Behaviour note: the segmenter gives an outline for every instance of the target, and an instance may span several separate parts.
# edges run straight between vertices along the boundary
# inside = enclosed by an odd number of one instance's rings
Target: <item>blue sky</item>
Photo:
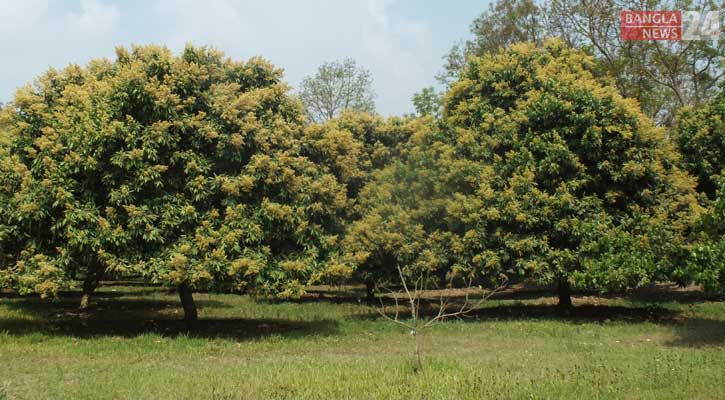
[[[165,45],[177,52],[187,43],[215,46],[235,59],[246,59],[255,55],[263,56],[285,70],[286,81],[296,87],[304,76],[313,74],[321,62],[351,57],[370,70],[375,81],[377,111],[388,116],[412,111],[411,95],[423,87],[433,85],[443,62],[441,58],[454,43],[469,37],[468,28],[472,20],[488,7],[489,1],[395,0],[172,0],[121,1],[85,0],[66,1],[52,0],[0,0],[0,53],[5,55],[0,70],[0,101],[11,101],[15,89],[51,67],[62,67],[70,63],[84,63],[94,57],[113,57],[117,45],[156,43]]]

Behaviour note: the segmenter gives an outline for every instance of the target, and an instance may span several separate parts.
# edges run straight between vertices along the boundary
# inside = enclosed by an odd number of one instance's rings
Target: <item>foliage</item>
[[[474,19],[469,28],[472,38],[463,43],[454,45],[445,57],[444,71],[438,76],[439,80],[450,83],[456,80],[466,64],[468,57],[494,53],[515,43],[524,42],[538,43],[544,38],[545,32],[541,7],[532,0],[516,0],[514,1],[499,1],[489,4],[489,8]]]
[[[702,285],[707,292],[720,293],[725,292],[725,171],[714,180],[718,186],[715,199],[708,210],[700,220],[695,231],[696,241],[692,246],[690,255],[688,259],[686,271],[682,271],[683,275]]]
[[[375,109],[375,94],[372,87],[372,79],[369,71],[357,65],[353,59],[345,59],[341,61],[327,62],[321,65],[314,77],[306,77],[301,84],[300,97],[305,105],[310,119],[315,122],[322,123],[337,116],[345,110],[352,110],[373,113]]]
[[[641,286],[654,279],[668,275],[681,251],[683,236],[700,210],[693,188],[694,180],[676,167],[677,155],[662,131],[653,127],[648,118],[641,114],[635,102],[622,98],[614,87],[601,85],[590,71],[596,66],[592,58],[557,41],[547,41],[541,49],[529,44],[512,45],[509,51],[472,60],[446,97],[445,113],[450,123],[457,128],[456,150],[470,166],[472,187],[457,194],[460,206],[455,211],[464,230],[482,237],[491,237],[496,249],[481,264],[504,265],[515,272],[529,274],[545,282],[563,278],[581,286],[624,289]]]
[[[330,170],[347,189],[348,201],[345,213],[345,221],[346,231],[344,243],[346,248],[360,248],[358,242],[361,238],[351,233],[351,221],[361,218],[366,211],[365,206],[361,204],[361,193],[365,190],[374,192],[378,190],[377,182],[373,182],[375,174],[396,162],[405,153],[409,137],[419,130],[420,121],[413,119],[392,117],[387,119],[365,113],[346,111],[339,116],[321,124],[311,124],[305,130],[302,151],[308,158],[316,163],[329,166]],[[360,267],[355,270],[355,280],[371,283],[373,276],[368,268]]]
[[[682,167],[698,178],[698,191],[705,193],[710,199],[714,199],[718,185],[716,181],[717,176],[725,169],[725,85],[719,95],[710,103],[705,106],[696,109],[688,108],[681,112],[677,126],[673,133],[674,140],[682,156]]]
[[[0,164],[0,283],[22,291],[50,295],[67,286],[76,269],[88,272],[95,264],[115,275],[141,274],[150,281],[172,285],[186,284],[196,289],[240,289],[298,295],[306,283],[350,272],[336,257],[341,215],[347,203],[345,188],[326,167],[301,156],[304,120],[300,103],[288,94],[288,87],[281,82],[281,71],[258,57],[239,63],[212,49],[187,47],[179,57],[162,47],[118,48],[116,61],[94,60],[85,68],[71,66],[61,71],[51,70],[17,93],[12,107],[5,108],[2,119],[6,137]]]
[[[311,124],[306,127],[302,144],[302,154],[318,164],[328,166],[339,181],[347,186],[348,196],[351,203],[347,211],[354,212],[359,191],[368,182],[373,171],[381,169],[397,159],[403,151],[409,137],[416,128],[415,122],[406,118],[393,117],[385,119],[377,115],[349,110],[322,124]]]
[[[684,269],[681,273],[683,277],[693,280],[703,285],[708,292],[722,292],[725,288],[725,110],[725,90],[721,90],[720,94],[710,104],[697,109],[686,109],[682,111],[676,128],[673,133],[674,140],[681,152],[683,167],[698,178],[698,190],[706,196],[709,201],[709,208],[694,229],[690,255]]]

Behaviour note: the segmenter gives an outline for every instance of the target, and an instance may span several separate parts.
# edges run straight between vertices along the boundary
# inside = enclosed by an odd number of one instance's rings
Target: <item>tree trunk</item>
[[[372,305],[374,304],[376,299],[375,296],[374,292],[375,284],[373,280],[367,280],[366,283],[366,297],[368,304]]]
[[[558,297],[559,301],[558,306],[564,308],[571,308],[572,306],[571,293],[571,289],[569,281],[565,278],[559,278],[558,283]]]
[[[95,266],[90,268],[89,268],[84,279],[81,298],[79,306],[79,310],[87,310],[90,305],[91,297],[95,290],[98,286],[102,276],[100,266]]]
[[[178,287],[178,291],[184,312],[184,320],[188,329],[192,329],[195,327],[198,320],[197,308],[193,298],[192,291],[188,283],[189,282],[182,282]]]

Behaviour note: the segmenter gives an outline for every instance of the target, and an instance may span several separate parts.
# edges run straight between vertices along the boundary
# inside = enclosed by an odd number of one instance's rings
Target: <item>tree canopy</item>
[[[425,116],[432,116],[435,118],[440,118],[442,111],[442,94],[436,91],[436,89],[432,87],[426,87],[413,95],[412,101],[416,112],[416,116],[420,117]]]
[[[396,162],[405,151],[410,137],[419,129],[420,123],[416,119],[393,117],[385,119],[381,117],[359,112],[347,111],[323,124],[311,124],[306,129],[302,153],[315,162],[328,165],[339,181],[346,184],[348,199],[345,215],[346,238],[350,237],[350,224],[367,212],[366,208],[361,202],[361,192],[367,190],[378,190],[378,185],[373,178],[377,172]],[[373,296],[374,283],[376,276],[368,269],[362,267],[356,269],[353,279],[367,283],[368,300],[372,300]]]
[[[179,287],[190,322],[196,317],[190,292],[195,289],[237,289],[293,296],[299,294],[305,283],[350,272],[338,259],[336,247],[341,230],[339,218],[347,205],[346,189],[326,167],[302,155],[303,108],[281,81],[281,71],[259,57],[236,63],[213,49],[188,47],[178,57],[163,47],[118,48],[116,60],[92,60],[86,67],[72,66],[60,71],[50,70],[32,85],[19,90],[11,107],[2,110],[3,142],[0,164],[0,249],[0,283],[20,291],[52,295],[69,286],[76,272],[90,274],[140,275],[150,281]]]

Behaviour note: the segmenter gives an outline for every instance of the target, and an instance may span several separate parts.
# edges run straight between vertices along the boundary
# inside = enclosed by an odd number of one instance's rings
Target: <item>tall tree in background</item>
[[[548,34],[543,24],[542,9],[532,0],[519,0],[507,1],[501,0],[489,5],[489,9],[485,11],[471,23],[470,30],[474,37],[462,43],[454,45],[445,58],[444,70],[438,77],[439,81],[449,84],[456,80],[466,64],[467,58],[471,56],[480,56],[490,53],[495,53],[502,48],[506,48],[513,43],[524,42],[538,43]]]
[[[414,94],[412,100],[414,107],[416,111],[415,116],[419,117],[426,116],[431,116],[437,119],[441,117],[442,113],[442,93],[436,91],[435,87],[427,87]]]
[[[713,97],[723,76],[724,41],[624,41],[620,38],[619,15],[620,10],[719,10],[723,5],[711,0],[673,1],[662,0],[650,1],[626,0],[554,0],[537,4],[529,0],[518,0],[514,2],[499,1],[475,20],[470,28],[474,38],[461,45],[455,46],[446,58],[445,70],[439,78],[450,83],[464,67],[468,56],[479,56],[520,40],[536,42],[548,36],[561,38],[570,46],[582,49],[596,57],[598,76],[611,78],[624,96],[638,100],[644,112],[659,125],[671,127],[674,123],[677,109],[686,105],[696,106],[707,102]]]
[[[372,79],[369,71],[357,65],[353,59],[346,59],[341,61],[327,62],[320,66],[315,76],[305,78],[301,84],[300,97],[305,105],[309,118],[315,122],[322,123],[337,116],[345,110],[352,110],[373,113],[375,109],[375,95],[372,85]]]
[[[706,40],[684,41],[625,41],[621,39],[619,11],[628,9],[717,11],[722,8],[722,2],[711,0],[697,0],[677,1],[663,0],[647,1],[625,0],[554,0],[546,13],[550,18],[548,26],[552,34],[565,38],[571,46],[588,49],[595,55],[603,72],[615,79],[617,87],[624,96],[638,99],[645,113],[661,125],[670,127],[674,124],[677,111],[682,106],[697,106],[708,102],[717,92],[717,85],[723,78],[723,57],[725,50],[725,42]]]

